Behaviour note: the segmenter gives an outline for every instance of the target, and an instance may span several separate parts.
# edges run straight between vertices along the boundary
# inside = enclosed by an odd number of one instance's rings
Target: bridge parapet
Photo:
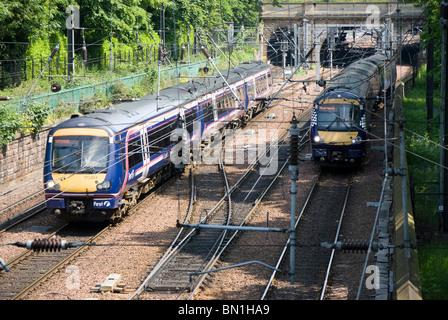
[[[302,3],[280,3],[281,7],[277,7],[267,3],[263,5],[262,19],[295,18],[305,18],[309,19],[316,18],[324,18],[331,20],[347,17],[362,17],[366,19],[373,14],[371,10],[379,10],[380,17],[397,17],[397,8],[399,8],[401,18],[406,19],[418,19],[421,15],[423,11],[423,7],[418,7],[411,3],[404,3],[390,2],[361,2],[357,3],[353,2],[323,3],[304,2]]]

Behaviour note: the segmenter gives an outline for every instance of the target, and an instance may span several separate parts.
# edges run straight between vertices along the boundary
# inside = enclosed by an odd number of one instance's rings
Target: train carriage
[[[172,131],[180,126],[187,131],[190,144],[194,141],[200,141],[212,132],[227,127],[240,127],[257,112],[263,108],[263,99],[270,96],[272,88],[272,76],[270,66],[259,61],[254,61],[222,72],[231,88],[227,86],[219,75],[197,79],[170,87],[143,97],[138,101],[119,104],[106,109],[90,111],[82,115],[77,115],[53,128],[49,134],[46,149],[44,172],[45,193],[47,205],[58,216],[68,221],[103,221],[120,218],[135,204],[142,193],[146,193],[163,179],[172,173],[173,165],[169,155],[174,143],[170,139]]]
[[[316,162],[322,165],[360,165],[364,155],[367,136],[369,129],[371,116],[375,109],[380,97],[382,97],[385,90],[389,93],[393,89],[396,76],[394,63],[387,61],[386,56],[377,54],[351,64],[333,78],[327,87],[314,101],[310,129],[313,157]]]

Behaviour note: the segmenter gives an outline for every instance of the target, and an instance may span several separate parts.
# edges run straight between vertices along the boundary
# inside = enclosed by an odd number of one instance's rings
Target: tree
[[[26,52],[31,41],[40,37],[49,37],[53,32],[58,32],[61,26],[61,20],[65,15],[65,8],[68,4],[68,0],[3,0],[0,9],[0,59],[4,60],[23,59]]]
[[[442,42],[442,30],[440,26],[440,10],[441,0],[418,0],[419,5],[424,6],[424,11],[426,23],[420,36],[422,41],[422,44],[426,49],[430,43],[439,44]],[[435,84],[440,85],[441,55],[441,45],[436,45],[434,49],[434,67],[432,71],[435,80]]]

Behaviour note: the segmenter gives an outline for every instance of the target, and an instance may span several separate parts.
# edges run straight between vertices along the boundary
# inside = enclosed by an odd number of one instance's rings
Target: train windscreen
[[[360,115],[360,110],[359,106],[348,104],[327,104],[323,105],[319,105],[318,109],[317,120],[318,125],[317,126],[318,130],[333,131],[350,131],[359,129]]]
[[[109,152],[109,142],[107,137],[85,136],[59,136],[54,138],[52,156],[52,166],[54,172],[67,173],[91,173],[106,172]]]

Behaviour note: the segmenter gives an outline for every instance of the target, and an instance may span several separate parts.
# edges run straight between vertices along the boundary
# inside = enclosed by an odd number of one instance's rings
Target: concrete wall
[[[392,215],[394,222],[393,228],[394,230],[394,242],[395,246],[393,254],[394,288],[394,294],[393,298],[396,300],[422,300],[418,259],[418,253],[416,247],[416,237],[408,179],[409,175],[405,176],[395,175],[393,178],[393,210]],[[395,93],[394,105],[395,111],[395,121],[402,115],[402,101],[405,93],[412,84],[412,75],[408,75],[402,82],[398,84]],[[394,157],[394,168],[401,168],[400,157],[400,145],[398,141],[394,145],[393,149]],[[409,257],[406,256],[406,252],[404,248],[400,247],[404,242],[404,228],[408,228],[409,235],[412,248],[409,248]],[[402,199],[403,191],[407,194],[406,212],[404,212],[404,205]],[[394,137],[399,137],[399,130],[398,125],[395,125]],[[402,187],[402,179],[406,179],[407,185],[406,191]],[[404,223],[404,218],[406,215],[408,222],[408,227]],[[407,169],[407,163],[405,165]]]

